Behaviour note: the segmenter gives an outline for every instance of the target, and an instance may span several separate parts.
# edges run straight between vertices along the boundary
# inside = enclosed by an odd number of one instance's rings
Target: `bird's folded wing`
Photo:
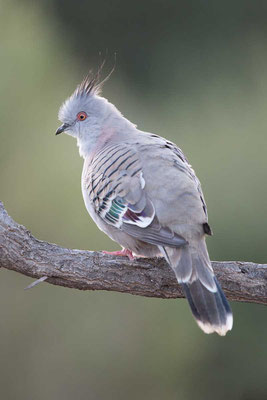
[[[132,236],[149,243],[162,246],[179,247],[187,244],[186,240],[177,234],[173,233],[169,228],[163,227],[159,224],[153,203],[146,193],[145,188],[146,183],[143,176],[141,163],[136,152],[132,146],[122,143],[105,148],[95,156],[90,166],[86,179],[86,186],[88,195],[97,215],[108,224],[112,225]]]

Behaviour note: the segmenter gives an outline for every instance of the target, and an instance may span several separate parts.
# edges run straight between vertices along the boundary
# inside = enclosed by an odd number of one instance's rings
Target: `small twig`
[[[23,289],[26,290],[30,289],[36,286],[40,283],[45,281],[45,280],[49,278],[46,276],[44,276],[36,280],[30,284],[25,288]]]

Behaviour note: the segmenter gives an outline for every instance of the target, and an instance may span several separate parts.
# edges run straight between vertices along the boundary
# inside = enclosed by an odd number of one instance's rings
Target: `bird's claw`
[[[101,251],[105,254],[113,255],[118,256],[126,256],[131,260],[135,259],[134,258],[132,251],[131,251],[128,249],[123,249],[119,251],[109,252],[111,251]]]

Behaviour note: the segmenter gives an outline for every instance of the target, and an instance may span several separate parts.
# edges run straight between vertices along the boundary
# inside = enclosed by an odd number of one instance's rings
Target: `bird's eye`
[[[82,121],[84,121],[87,117],[87,116],[86,112],[82,111],[83,112],[79,112],[77,115],[77,120]]]

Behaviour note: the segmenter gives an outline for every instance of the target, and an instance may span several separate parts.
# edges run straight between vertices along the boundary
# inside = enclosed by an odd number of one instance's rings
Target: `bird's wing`
[[[175,144],[155,134],[143,133],[142,137],[145,138],[138,145],[138,153],[144,167],[144,178],[149,175],[151,184],[147,186],[148,192],[151,193],[156,206],[156,201],[158,198],[163,205],[163,209],[159,204],[158,211],[158,216],[161,222],[169,221],[170,216],[173,217],[173,223],[187,219],[191,223],[202,223],[204,233],[208,234],[212,234],[208,222],[207,208],[201,186],[200,182],[190,164],[180,148]],[[157,185],[153,184],[156,176]]]
[[[159,152],[161,153],[165,151],[168,155],[169,159],[173,160],[175,168],[178,168],[181,172],[189,177],[194,183],[195,187],[197,191],[202,204],[205,215],[207,215],[207,208],[201,186],[200,182],[182,150],[174,143],[160,136],[153,134],[147,134],[148,138],[152,141],[154,148],[154,152],[153,152],[156,157]],[[146,141],[145,147],[150,145],[149,141]],[[169,155],[172,154],[172,157]]]
[[[145,188],[146,183],[143,176],[142,167],[138,155],[133,146],[123,143],[118,144],[106,147],[94,157],[84,178],[87,192],[95,212],[102,220],[109,224],[142,241],[162,246],[179,247],[187,244],[186,240],[179,235],[172,232],[169,228],[161,226],[158,220],[153,203],[146,193]]]

